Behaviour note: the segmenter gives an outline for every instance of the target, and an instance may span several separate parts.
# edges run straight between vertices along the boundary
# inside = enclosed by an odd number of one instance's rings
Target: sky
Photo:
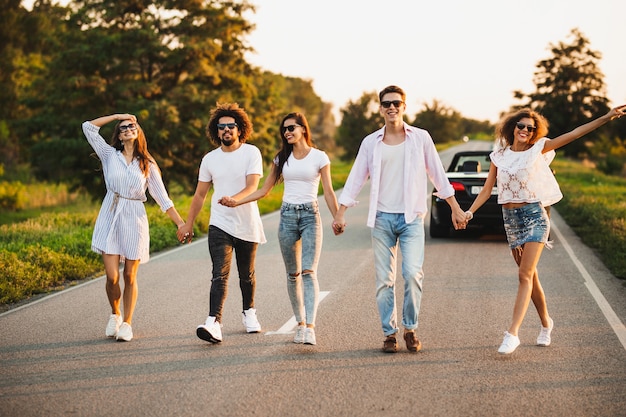
[[[626,0],[451,0],[249,0],[257,9],[245,17],[257,26],[246,39],[255,52],[246,56],[251,64],[275,73],[311,80],[314,90],[323,101],[332,103],[338,122],[341,108],[368,92],[377,92],[391,84],[401,86],[407,94],[407,115],[412,116],[435,101],[455,110],[467,118],[497,122],[501,113],[518,103],[513,97],[513,91],[534,92],[533,76],[539,61],[551,58],[549,46],[572,41],[571,30],[577,27],[589,41],[591,49],[603,54],[598,66],[603,73],[608,98],[613,106],[626,103],[626,35],[623,31],[626,14]],[[33,0],[22,1],[29,9]]]
[[[571,30],[577,27],[589,41],[591,49],[603,54],[599,63],[612,107],[626,102],[626,37],[623,31],[626,12],[626,0],[534,0],[520,1],[498,0],[393,0],[250,0],[256,7],[256,12],[246,17],[257,26],[247,39],[254,52],[248,55],[249,63],[275,73],[312,80],[313,88],[323,101],[333,103],[335,114],[350,101],[355,101],[366,92],[377,92],[391,83],[402,87],[407,94],[407,115],[413,116],[435,100],[469,118],[494,122],[513,105],[518,103],[513,96],[513,91],[534,92],[533,75],[540,60],[552,58],[549,46],[572,41]]]

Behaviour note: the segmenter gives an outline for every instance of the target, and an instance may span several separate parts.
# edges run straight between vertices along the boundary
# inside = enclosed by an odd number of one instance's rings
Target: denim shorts
[[[548,242],[550,227],[550,222],[546,209],[538,202],[534,203],[530,203],[518,208],[510,209],[502,208],[504,226],[510,248],[513,249],[521,246],[528,242],[537,242],[546,244]]]

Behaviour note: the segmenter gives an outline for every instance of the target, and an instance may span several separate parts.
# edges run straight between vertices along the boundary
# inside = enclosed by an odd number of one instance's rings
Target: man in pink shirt
[[[344,211],[358,203],[355,199],[369,177],[371,182],[367,225],[371,228],[376,276],[376,298],[385,339],[383,347],[383,352],[396,353],[398,348],[397,340],[398,326],[396,314],[395,288],[397,248],[402,252],[402,273],[405,283],[402,322],[407,349],[412,352],[421,350],[421,343],[416,336],[422,292],[424,249],[425,242],[424,219],[427,213],[428,192],[427,183],[429,176],[437,191],[437,196],[447,201],[452,211],[452,219],[455,229],[464,229],[466,224],[465,215],[454,196],[454,190],[446,176],[444,169],[431,137],[427,131],[407,124],[403,120],[406,94],[399,86],[388,86],[379,93],[380,111],[386,125],[364,138],[339,200],[340,207],[334,219],[333,225],[336,233],[342,233],[345,227]]]

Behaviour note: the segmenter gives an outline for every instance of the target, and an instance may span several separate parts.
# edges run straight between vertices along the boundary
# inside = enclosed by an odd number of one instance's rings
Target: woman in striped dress
[[[97,118],[83,123],[82,128],[87,139],[101,161],[107,191],[95,225],[92,240],[92,250],[102,255],[106,276],[106,292],[112,311],[105,331],[106,337],[114,337],[119,341],[130,341],[133,336],[131,324],[138,293],[136,278],[139,264],[149,261],[149,225],[144,205],[147,189],[163,211],[181,228],[185,222],[176,210],[164,186],[159,168],[153,157],[148,153],[146,138],[134,115],[128,114],[115,114]],[[113,121],[117,121],[110,146],[98,132],[102,126]],[[123,299],[124,315],[122,319],[120,305],[122,294],[119,282],[119,263],[124,262],[124,288]]]

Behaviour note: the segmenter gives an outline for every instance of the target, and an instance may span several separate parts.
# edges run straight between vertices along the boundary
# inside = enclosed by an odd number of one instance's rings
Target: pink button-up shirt
[[[405,207],[404,214],[406,223],[410,223],[418,217],[424,217],[427,212],[428,193],[427,188],[427,175],[437,190],[436,195],[442,199],[446,199],[454,195],[454,190],[449,181],[430,135],[426,130],[405,124],[405,159],[403,181],[403,190],[405,201]],[[382,158],[382,141],[386,127],[382,128],[364,138],[343,190],[338,200],[339,204],[352,207],[360,202],[355,200],[368,178],[371,178],[371,183],[367,226],[374,227],[380,189]]]

